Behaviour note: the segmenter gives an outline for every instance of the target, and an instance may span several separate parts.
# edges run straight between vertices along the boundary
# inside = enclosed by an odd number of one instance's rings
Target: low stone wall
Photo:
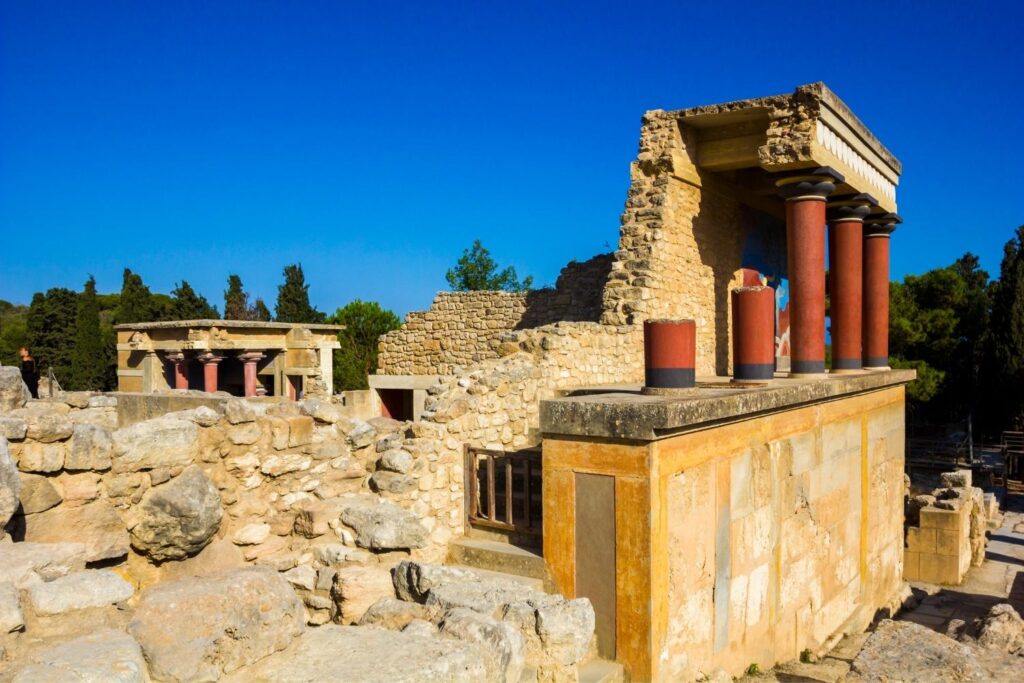
[[[971,565],[980,566],[985,559],[986,534],[990,504],[986,504],[986,496],[980,488],[972,487],[972,470],[959,470],[942,474],[943,486],[928,494],[915,496],[908,501],[906,539],[904,554],[904,576],[905,580],[950,585],[960,585]]]
[[[612,254],[597,255],[584,262],[572,262],[562,270],[554,288],[544,288],[522,293],[483,291],[438,293],[428,311],[410,313],[401,328],[381,336],[377,373],[389,375],[451,375],[459,368],[499,357],[500,336],[512,330],[540,327],[558,322],[597,322],[601,313],[601,291],[613,261]]]

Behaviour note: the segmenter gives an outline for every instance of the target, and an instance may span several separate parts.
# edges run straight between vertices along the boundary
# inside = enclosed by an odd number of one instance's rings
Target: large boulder
[[[163,416],[148,420],[117,430],[113,434],[113,469],[120,472],[146,470],[165,467],[183,467],[192,463],[199,455],[199,428],[193,421],[171,416]]]
[[[26,435],[28,439],[44,443],[50,443],[67,440],[73,434],[73,423],[66,413],[58,409],[58,405],[67,410],[66,406],[58,404],[37,403],[19,411],[19,416],[25,419],[27,428]]]
[[[86,549],[86,560],[92,562],[122,557],[127,554],[129,547],[129,534],[121,517],[107,500],[99,499],[80,506],[61,505],[37,514],[24,516],[24,540],[41,543],[52,543],[75,542],[84,544]]]
[[[128,629],[142,647],[154,679],[174,681],[215,680],[287,647],[304,630],[303,604],[284,578],[272,570],[257,566],[160,584],[142,593],[137,609]]]
[[[180,560],[196,553],[209,543],[219,528],[223,514],[220,494],[216,487],[198,466],[193,465],[188,467],[177,477],[162,485],[149,489],[143,496],[138,507],[139,521],[131,530],[131,542],[133,547],[146,554],[154,561]]]
[[[20,605],[20,592],[12,581],[0,581],[0,639],[4,634],[21,629],[24,625],[24,617]]]
[[[500,673],[500,679],[507,683],[518,683],[525,664],[525,642],[523,637],[514,626],[471,610],[463,609],[455,609],[446,613],[440,625],[440,632],[444,635],[479,644],[489,652],[493,661],[492,668]]]
[[[359,622],[369,608],[381,598],[392,598],[395,594],[390,571],[378,566],[356,566],[338,569],[333,582],[332,595],[338,608],[340,623],[351,624]]]
[[[985,648],[1001,650],[1013,654],[1024,654],[1024,621],[1014,608],[1009,603],[1001,603],[993,606],[982,621],[978,634],[978,644]]]
[[[373,603],[364,613],[357,624],[362,625],[371,625],[394,630],[402,630],[412,621],[438,622],[444,614],[440,610],[414,602],[396,599],[392,597],[384,597]]]
[[[979,662],[975,651],[968,646],[914,623],[883,620],[876,628],[852,663],[851,680],[860,681],[949,681],[989,681],[993,680]]]
[[[23,473],[21,477],[22,481],[22,489],[20,498],[22,514],[33,514],[45,511],[59,504],[62,500],[62,496],[53,485],[49,477],[33,474]]]
[[[130,635],[114,630],[102,630],[32,653],[29,657],[31,661],[16,671],[13,678],[13,683],[64,683],[73,681],[79,683],[142,683],[148,680],[145,663],[140,647]]]
[[[119,575],[110,570],[87,570],[69,574],[49,582],[38,583],[29,589],[29,599],[36,614],[41,615],[51,615],[62,614],[69,611],[111,605],[128,600],[134,593],[133,587]]]
[[[356,500],[343,509],[340,520],[355,531],[355,539],[358,546],[372,550],[416,549],[424,547],[427,542],[427,531],[422,525],[415,514],[388,502],[368,502],[364,500]]]
[[[285,681],[292,683],[316,683],[322,681],[344,681],[348,683],[418,683],[422,681],[443,681],[447,683],[473,683],[498,680],[497,672],[492,666],[493,659],[485,648],[479,644],[454,639],[387,630],[369,626],[346,626],[328,625],[306,631],[289,649],[273,655],[253,666],[238,672],[226,680],[235,683],[255,683]]]
[[[468,569],[409,561],[402,561],[392,569],[392,574],[395,591],[398,597],[403,600],[419,602],[423,602],[426,598],[427,593],[433,588],[453,582],[479,581],[481,577],[478,573]]]
[[[95,470],[100,471],[110,469],[112,462],[113,439],[110,432],[102,427],[91,424],[75,424],[73,431],[70,448],[65,457],[64,468],[70,470]]]
[[[0,413],[20,408],[32,397],[22,378],[20,369],[13,366],[0,366]]]
[[[0,545],[0,577],[11,582],[19,589],[26,589],[34,584],[52,580],[70,573],[84,569],[87,559],[86,545],[79,543],[46,543],[21,542]]]
[[[21,487],[20,475],[17,467],[10,455],[8,443],[6,437],[0,436],[0,537],[3,536],[2,529],[17,510],[19,506]]]

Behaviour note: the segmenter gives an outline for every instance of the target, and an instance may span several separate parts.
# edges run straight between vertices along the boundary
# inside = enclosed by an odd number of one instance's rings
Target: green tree
[[[310,305],[308,294],[309,285],[305,283],[304,275],[301,264],[286,265],[283,272],[284,282],[278,289],[278,296],[275,311],[275,319],[280,322],[305,323],[324,322],[325,315]]]
[[[368,388],[367,376],[377,369],[378,348],[379,338],[385,333],[398,328],[401,323],[397,315],[392,311],[382,308],[379,303],[354,300],[336,311],[328,320],[333,324],[345,325],[345,329],[339,332],[338,339],[341,345],[334,355],[334,379],[335,391],[358,389]]]
[[[534,281],[531,275],[520,281],[514,267],[509,266],[499,271],[498,264],[479,240],[475,240],[471,248],[464,250],[455,267],[447,271],[446,280],[454,291],[499,290],[513,292],[530,290]]]
[[[269,322],[272,318],[271,313],[262,298],[257,298],[250,310],[250,319],[256,321]]]
[[[28,317],[28,344],[40,370],[44,373],[51,369],[62,387],[72,382],[72,352],[76,336],[77,306],[78,295],[74,291],[63,288],[52,288],[44,294],[34,294]]]
[[[27,306],[14,304],[0,299],[0,364],[16,366],[20,363],[19,349],[28,344],[27,340],[28,334],[26,321],[29,310]]]
[[[235,274],[230,274],[228,278],[228,288],[224,293],[224,318],[227,320],[249,320],[249,315],[248,295],[244,290],[242,282],[239,276]]]
[[[1024,419],[1024,226],[1019,226],[1015,232],[1014,237],[1005,244],[999,279],[993,286],[991,319],[986,354],[985,384],[988,400],[986,413],[990,419],[988,426],[990,432],[1020,426]]]
[[[907,275],[902,282],[892,282],[890,296],[890,364],[896,367],[912,367],[918,370],[918,380],[908,386],[908,396],[916,413],[924,420],[934,422],[961,421],[976,412],[979,398],[979,372],[985,332],[988,326],[989,296],[988,274],[980,269],[977,257],[968,253],[949,266],[935,269],[920,275]]]
[[[107,360],[104,348],[100,324],[100,310],[96,292],[95,280],[91,275],[78,298],[76,317],[74,344],[71,357],[71,373],[63,388],[74,390],[99,390],[104,388]]]
[[[215,307],[211,306],[204,296],[197,294],[186,280],[182,280],[180,284],[171,292],[173,303],[173,314],[175,320],[217,319],[219,315]]]
[[[119,308],[117,316],[118,322],[123,324],[153,321],[157,317],[152,295],[140,276],[125,267],[123,274],[123,283],[120,297]]]

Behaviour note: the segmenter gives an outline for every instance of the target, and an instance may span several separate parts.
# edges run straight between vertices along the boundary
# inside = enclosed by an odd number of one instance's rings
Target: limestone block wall
[[[552,434],[544,438],[544,555],[559,591],[593,599],[604,654],[625,664],[633,680],[696,680],[719,667],[738,677],[754,662],[764,671],[779,662],[797,659],[805,648],[815,652],[846,628],[866,627],[879,609],[891,607],[903,583],[904,390],[899,386],[772,412],[653,441],[637,443]],[[614,566],[614,579],[593,580],[594,567],[586,561],[597,549],[612,556],[599,566]],[[580,485],[607,481],[605,504],[577,498]],[[590,522],[607,509],[615,522],[606,526],[607,540],[595,540]],[[582,514],[589,538],[576,539]]]
[[[785,268],[785,222],[739,202],[746,190],[721,175],[701,172],[694,157],[696,133],[681,124],[675,112],[652,111],[644,115],[638,156],[631,166],[631,183],[621,219],[619,246],[603,295],[604,307],[602,322],[615,325],[636,324],[651,318],[693,318],[697,324],[697,374],[728,374],[730,366],[730,329],[729,290],[740,283],[738,271],[747,266],[778,277]]]
[[[612,254],[603,254],[583,262],[572,262],[562,270],[555,286],[519,293],[483,291],[438,293],[429,311],[410,313],[401,328],[381,336],[377,373],[392,375],[452,375],[456,369],[501,356],[499,337],[514,330],[540,327],[561,321],[598,321],[602,306],[601,291],[612,263]]]
[[[717,445],[720,457],[670,476],[668,483],[668,519],[679,521],[668,525],[668,627],[666,636],[671,680],[689,680],[710,661],[736,676],[752,661],[764,668],[776,662],[797,659],[804,649],[817,650],[852,618],[863,626],[896,594],[902,582],[903,544],[903,402],[901,388],[719,429],[703,437]]]

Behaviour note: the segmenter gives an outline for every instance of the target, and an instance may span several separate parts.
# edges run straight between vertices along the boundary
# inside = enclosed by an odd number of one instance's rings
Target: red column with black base
[[[223,356],[211,353],[207,353],[199,356],[199,360],[203,363],[204,369],[204,391],[212,393],[218,391],[218,369],[219,363],[223,360]]]
[[[825,167],[802,174],[779,179],[776,183],[782,196],[786,201],[787,247],[787,273],[790,289],[790,316],[791,376],[819,376],[825,373],[825,245],[826,197],[835,190],[835,181],[842,181],[843,177],[832,169]]]
[[[695,333],[695,322],[691,320],[649,320],[644,322],[645,389],[662,390],[677,390],[693,388],[695,384],[695,358],[696,354]]]
[[[862,274],[863,224],[865,218],[877,201],[869,195],[861,194],[850,198],[829,202],[829,237],[830,309],[832,352],[832,373],[856,372],[862,369],[862,294],[863,278]]]
[[[894,214],[889,214],[881,219],[868,222],[864,229],[863,254],[863,364],[865,369],[874,370],[889,369],[888,349],[889,327],[889,273],[890,237],[901,220]]]
[[[773,379],[775,370],[775,326],[774,322],[775,302],[775,289],[766,286],[736,288],[731,292],[732,306],[733,352],[733,378],[737,381],[761,381]]]

